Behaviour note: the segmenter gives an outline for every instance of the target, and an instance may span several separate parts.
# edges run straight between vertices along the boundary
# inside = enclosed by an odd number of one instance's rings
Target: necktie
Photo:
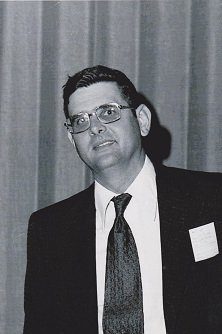
[[[135,241],[132,232],[123,215],[126,208],[132,197],[130,194],[125,193],[111,199],[114,203],[116,214],[114,224],[109,234],[107,246],[106,266],[105,291],[103,317],[103,330],[104,334],[140,334],[144,333],[143,303],[142,298],[142,287],[139,260]]]

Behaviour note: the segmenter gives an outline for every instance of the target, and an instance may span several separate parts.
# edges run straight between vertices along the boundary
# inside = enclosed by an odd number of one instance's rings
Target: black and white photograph
[[[0,334],[222,334],[222,0],[201,0],[23,1],[0,1],[0,162]]]

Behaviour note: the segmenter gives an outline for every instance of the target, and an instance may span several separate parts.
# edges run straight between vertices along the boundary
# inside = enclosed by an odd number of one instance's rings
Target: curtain
[[[222,93],[222,0],[154,0],[150,1],[16,1],[0,2],[0,157],[1,161],[0,178],[1,197],[0,202],[1,229],[0,234],[0,332],[4,334],[21,333],[23,325],[23,291],[26,262],[26,234],[29,215],[35,210],[71,195],[88,186],[92,181],[92,175],[80,160],[67,139],[62,108],[62,87],[68,76],[86,67],[101,64],[120,69],[134,82],[139,92],[148,100],[153,109],[155,122],[163,129],[150,142],[157,152],[159,147],[165,147],[165,153],[162,157],[166,165],[204,171],[222,171]]]

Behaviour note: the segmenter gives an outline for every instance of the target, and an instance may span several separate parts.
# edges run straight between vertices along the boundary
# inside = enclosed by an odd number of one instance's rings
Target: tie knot
[[[127,193],[124,193],[112,198],[112,200],[114,203],[116,214],[116,216],[123,215],[126,208],[130,201],[132,197],[131,195]]]

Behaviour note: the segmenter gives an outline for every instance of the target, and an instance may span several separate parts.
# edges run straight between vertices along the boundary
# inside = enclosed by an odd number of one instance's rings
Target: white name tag
[[[189,230],[190,237],[195,260],[195,262],[196,262],[207,259],[213,257],[219,253],[217,240],[214,222],[212,222],[205,225],[200,226]]]

